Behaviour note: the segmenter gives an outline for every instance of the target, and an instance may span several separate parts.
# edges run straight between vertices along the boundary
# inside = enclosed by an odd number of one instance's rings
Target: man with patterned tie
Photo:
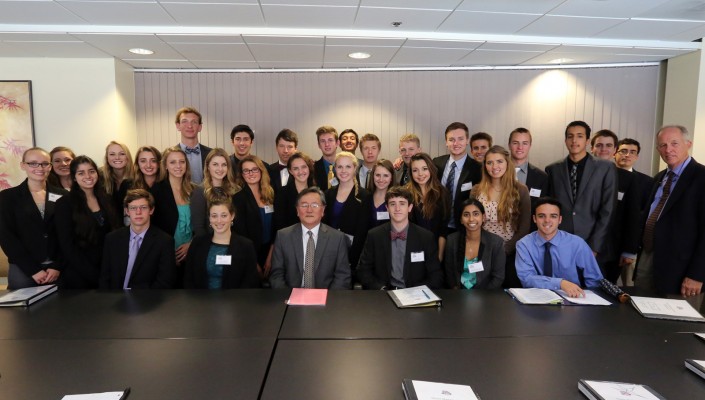
[[[194,108],[190,107],[185,107],[177,110],[175,121],[176,128],[180,133],[180,142],[178,145],[186,154],[190,165],[192,182],[198,184],[202,183],[204,175],[205,161],[208,154],[212,149],[199,143],[198,135],[201,131],[203,126],[201,114]]]
[[[344,234],[321,222],[325,209],[326,203],[324,193],[317,187],[310,187],[301,191],[297,197],[296,208],[300,223],[283,229],[279,230],[274,243],[270,280],[271,288],[308,288],[351,289],[351,271],[348,259],[347,245],[348,241]]]
[[[397,184],[402,186],[407,184],[411,179],[411,174],[410,161],[412,156],[421,152],[422,151],[419,137],[411,132],[402,136],[399,140],[399,151],[400,157],[395,160],[393,164],[395,169],[394,174],[394,182]]]
[[[480,182],[482,175],[481,164],[468,156],[467,151],[469,136],[468,126],[461,122],[454,122],[449,125],[445,131],[446,144],[449,154],[434,158],[433,162],[437,169],[438,173],[438,177],[443,185],[448,189],[452,204],[450,216],[448,222],[449,233],[455,232],[456,228],[455,223],[455,216],[460,215],[461,211],[461,205],[469,196],[472,185]]]
[[[324,191],[338,184],[334,169],[336,151],[339,145],[339,140],[337,132],[335,128],[331,126],[321,126],[316,131],[318,146],[322,153],[322,157],[314,163],[314,169],[316,184]]]
[[[372,169],[377,161],[381,150],[381,142],[378,136],[371,133],[363,135],[360,141],[360,151],[363,157],[362,162],[359,163],[356,175],[360,187],[371,191],[373,178],[372,173]]]
[[[565,144],[568,151],[568,156],[549,165],[545,169],[548,176],[548,195],[555,198],[561,203],[563,214],[560,229],[579,236],[589,244],[601,268],[608,259],[607,242],[617,203],[617,172],[612,162],[595,158],[586,152],[591,131],[590,126],[582,121],[573,121],[565,128]]]
[[[172,287],[175,274],[174,239],[149,223],[154,210],[154,198],[148,191],[141,189],[134,189],[128,191],[124,201],[125,213],[130,217],[130,225],[119,229],[108,234],[105,239],[100,278],[100,289],[163,289]]]
[[[691,136],[685,127],[678,125],[669,125],[661,128],[657,134],[657,149],[667,168],[655,175],[655,183],[650,196],[650,205],[644,226],[642,241],[642,252],[637,263],[635,275],[635,286],[651,288],[665,294],[680,294],[686,297],[699,295],[702,291],[702,284],[705,279],[705,167],[694,160],[689,154],[692,143]]]
[[[572,297],[584,296],[583,287],[597,287],[602,277],[600,269],[587,243],[577,236],[558,229],[562,220],[561,211],[562,207],[560,202],[553,198],[543,197],[537,200],[537,204],[533,214],[533,219],[537,226],[537,231],[530,233],[518,241],[516,246],[517,252],[515,263],[518,276],[524,288],[543,288],[555,290],[562,290]]]
[[[413,198],[411,193],[408,189],[399,186],[388,189],[385,198],[391,221],[369,231],[362,254],[357,267],[357,277],[364,289],[387,290],[425,285],[431,288],[440,288],[443,281],[443,276],[438,257],[438,246],[433,233],[409,221],[409,214],[413,207]]]

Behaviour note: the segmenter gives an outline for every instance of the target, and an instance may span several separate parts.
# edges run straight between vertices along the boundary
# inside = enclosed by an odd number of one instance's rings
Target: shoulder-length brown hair
[[[411,170],[414,161],[424,161],[429,170],[430,177],[427,183],[427,191],[424,196],[420,185],[412,177],[407,184],[407,187],[411,192],[414,199],[414,205],[418,207],[422,203],[421,211],[424,218],[431,219],[440,206],[444,220],[447,215],[449,210],[447,208],[448,201],[446,192],[442,186],[437,175],[437,169],[429,155],[425,153],[417,153],[411,157],[409,166]]]
[[[270,178],[268,172],[260,158],[254,155],[249,155],[242,159],[237,167],[240,169],[239,174],[237,174],[236,182],[239,186],[243,187],[247,185],[243,178],[242,169],[245,162],[250,162],[255,164],[260,170],[261,177],[259,182],[260,196],[261,203],[272,205],[274,201],[274,189],[272,188]]]
[[[477,197],[483,193],[489,200],[491,187],[491,179],[486,166],[487,156],[491,154],[498,154],[502,156],[507,166],[506,171],[500,179],[501,189],[500,197],[498,202],[497,213],[498,222],[502,224],[509,223],[513,230],[517,230],[519,215],[519,207],[520,199],[518,182],[516,179],[516,173],[515,166],[508,151],[501,146],[495,145],[490,148],[485,155],[482,168],[482,178],[480,182],[472,188],[472,196]]]
[[[137,150],[133,165],[134,171],[134,182],[132,186],[133,189],[150,189],[146,182],[144,175],[139,167],[139,161],[140,153],[144,152],[148,152],[153,154],[156,160],[158,169],[156,175],[156,180],[158,180],[161,168],[161,163],[162,155],[159,150],[152,146],[142,146]]]
[[[186,154],[179,146],[175,146],[166,149],[162,154],[160,166],[159,180],[168,179],[168,173],[167,166],[168,158],[171,154],[178,153],[182,155],[186,162],[185,167],[186,169],[184,174],[181,179],[180,192],[184,200],[190,199],[191,194],[193,191],[194,185],[191,181],[191,174],[190,165]]]
[[[214,157],[223,157],[227,166],[227,174],[221,186],[218,191],[220,195],[226,195],[227,197],[231,197],[239,190],[239,186],[235,183],[235,179],[230,158],[227,152],[221,148],[213,148],[206,157],[205,164],[203,186],[206,199],[211,199],[214,195],[214,189],[212,177],[208,168],[208,166]]]

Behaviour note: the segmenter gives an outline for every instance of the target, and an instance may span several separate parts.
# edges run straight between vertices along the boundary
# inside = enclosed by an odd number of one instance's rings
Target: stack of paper
[[[635,399],[644,400],[664,400],[666,399],[648,386],[644,385],[629,383],[602,381],[580,380],[578,384],[579,389],[588,399],[595,400],[631,400]]]
[[[453,384],[404,379],[402,383],[402,388],[404,392],[406,400],[479,400],[479,398],[470,386]]]

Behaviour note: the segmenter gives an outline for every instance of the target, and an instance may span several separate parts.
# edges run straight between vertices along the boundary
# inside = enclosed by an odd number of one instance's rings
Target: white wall
[[[530,129],[534,135],[531,161],[541,167],[567,154],[563,137],[565,125],[575,119],[585,120],[596,130],[609,127],[621,137],[635,138],[642,143],[642,154],[636,168],[645,171],[650,170],[658,92],[659,66],[552,70],[423,71],[355,72],[191,73],[167,72],[135,72],[138,143],[164,148],[178,143],[179,137],[173,123],[174,113],[181,106],[192,105],[204,113],[204,126],[201,141],[210,146],[223,147],[232,153],[229,132],[235,124],[246,123],[256,131],[254,152],[266,161],[276,161],[274,139],[279,130],[288,127],[299,134],[299,148],[316,159],[320,157],[314,133],[319,125],[334,125],[338,131],[353,127],[359,134],[376,133],[382,140],[382,156],[389,159],[397,156],[398,138],[409,131],[421,136],[423,150],[434,156],[446,153],[443,134],[445,127],[453,121],[464,121],[472,132],[485,131],[493,135],[496,144],[506,145],[509,132],[520,125]]]
[[[61,144],[71,148],[78,154],[90,155],[101,166],[106,144],[113,139],[127,143],[132,148],[136,148],[137,142],[134,101],[134,74],[131,67],[113,59],[6,58],[0,58],[0,80],[32,80],[35,144],[48,150]]]

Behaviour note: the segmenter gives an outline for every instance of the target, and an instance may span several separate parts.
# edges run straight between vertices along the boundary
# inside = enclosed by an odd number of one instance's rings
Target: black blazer
[[[338,185],[325,192],[326,204],[326,210],[323,217],[323,223],[348,235],[352,235],[353,239],[350,245],[348,254],[351,267],[354,270],[357,264],[364,245],[367,234],[369,220],[367,216],[368,211],[365,205],[369,196],[368,192],[360,187],[357,198],[353,188],[343,204],[343,208],[337,226],[332,225],[333,204],[335,203],[339,187]]]
[[[275,234],[274,235],[276,238],[276,232],[279,230],[295,224],[299,223],[300,221],[297,215],[296,206],[296,201],[298,194],[295,184],[294,179],[290,178],[286,186],[281,187],[279,191],[275,193],[274,208],[274,214],[273,221]]]
[[[548,175],[542,170],[528,162],[526,185],[529,191],[531,202],[531,210],[532,215],[538,198],[548,196]],[[530,232],[536,231],[537,227],[532,218],[530,218]],[[541,192],[534,196],[531,195],[532,190],[538,190]]]
[[[269,175],[270,179],[270,183],[273,188],[277,192],[282,189],[282,184],[280,171],[279,167],[279,163],[277,160],[275,163],[269,164],[264,163]],[[293,179],[289,179],[287,183],[291,181]],[[286,168],[286,166],[283,167]]]
[[[97,289],[99,285],[104,239],[109,232],[119,226],[112,209],[112,204],[109,200],[106,205],[98,199],[103,216],[104,222],[101,227],[94,218],[89,219],[97,234],[96,243],[80,243],[76,237],[75,228],[76,223],[73,218],[73,207],[74,201],[80,201],[68,194],[60,199],[56,204],[55,217],[57,236],[65,266],[61,276],[61,287],[68,289]]]
[[[614,249],[615,253],[613,257],[614,260],[619,260],[620,255],[624,252],[635,254],[638,252],[641,239],[641,224],[642,220],[641,201],[636,174],[630,172],[616,167],[618,175],[618,199],[612,228]]]
[[[155,201],[155,209],[151,219],[151,223],[162,231],[173,237],[175,232],[179,217],[177,206],[168,177],[163,180],[155,183],[150,189]]]
[[[257,271],[257,259],[253,243],[249,239],[232,234],[227,254],[231,256],[231,264],[223,267],[222,284],[222,289],[245,288],[260,288],[260,281]],[[184,282],[184,289],[206,289],[208,285],[208,276],[206,264],[213,237],[213,233],[208,233],[194,237],[186,259]]]
[[[438,245],[431,232],[414,224],[410,223],[408,228],[404,266],[404,281],[407,288],[426,284],[429,288],[437,289],[443,286],[443,276],[438,257]],[[365,289],[374,289],[378,290],[384,287],[391,288],[391,272],[392,266],[391,243],[391,223],[386,223],[370,230],[357,268],[357,277]],[[424,252],[424,261],[411,262],[411,252]]]
[[[165,289],[172,288],[175,274],[174,239],[170,236],[154,226],[149,226],[135,260],[129,283],[130,289]],[[122,289],[126,273],[129,253],[130,226],[119,229],[108,234],[105,240],[100,279],[100,288],[113,290]]]
[[[246,183],[240,191],[233,196],[233,204],[236,209],[236,217],[233,226],[232,231],[239,235],[247,238],[252,241],[257,252],[261,251],[262,246],[273,243],[273,234],[267,240],[263,240],[263,223],[258,205],[253,193]],[[271,222],[274,223],[274,215]],[[272,233],[274,229],[269,229]]]
[[[638,171],[634,170],[632,172],[635,176],[635,181],[636,189],[638,193],[640,201],[640,208],[643,212],[647,212],[650,207],[649,197],[651,193],[652,188],[655,182],[653,177]]]
[[[316,183],[316,185],[324,191],[328,190],[328,170],[326,170],[324,162],[322,156],[320,159],[314,162],[314,176]],[[334,167],[333,172],[337,179],[337,175]]]
[[[705,200],[705,166],[691,159],[690,163],[683,170],[665,205],[655,226],[654,237],[653,262],[653,272],[656,289],[663,293],[670,294],[680,293],[681,284],[685,277],[701,282],[705,281]],[[649,198],[649,205],[653,202],[659,184],[665,177],[666,169],[655,176],[655,183]],[[644,223],[649,216],[645,214]]]
[[[497,289],[501,288],[505,275],[505,269],[506,255],[504,249],[504,242],[502,238],[483,229],[481,231],[479,254],[484,270],[476,273],[476,282],[475,289]],[[460,278],[464,268],[465,252],[465,236],[459,232],[455,232],[448,236],[445,249],[444,265],[445,279],[447,287],[452,288],[463,288]]]
[[[15,264],[29,277],[47,268],[40,265],[49,258],[55,263],[50,267],[61,271],[64,267],[59,250],[54,223],[56,196],[64,196],[69,193],[63,189],[46,184],[45,210],[43,218],[35,204],[26,179],[22,183],[15,187],[0,191],[0,245],[7,256],[10,264]]]
[[[471,188],[468,187],[467,190],[461,190],[462,185],[469,183],[473,185],[478,184],[482,178],[482,165],[478,162],[469,156],[468,155],[460,173],[458,184],[455,189],[455,194],[454,199],[451,199],[451,204],[453,208],[453,215],[458,217],[462,212],[461,205],[463,201],[469,198]],[[451,155],[443,155],[433,159],[433,162],[437,169],[437,174],[439,181],[442,180],[443,174],[445,167]]]

